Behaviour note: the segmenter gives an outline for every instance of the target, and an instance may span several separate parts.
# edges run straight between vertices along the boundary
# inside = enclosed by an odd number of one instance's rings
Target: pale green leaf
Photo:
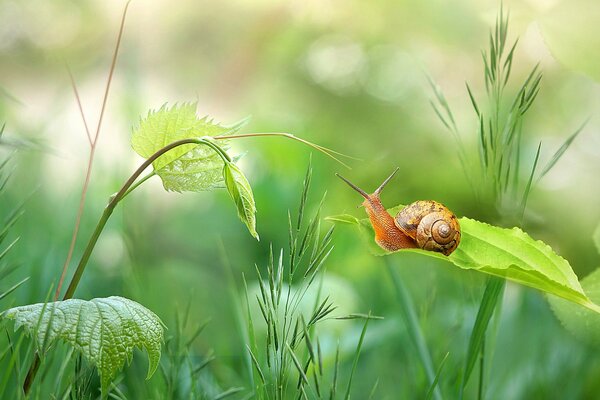
[[[596,311],[600,313],[600,306],[596,305],[587,297],[569,263],[553,251],[551,247],[541,241],[537,241],[518,228],[504,229],[464,217],[459,219],[462,235],[460,245],[449,257],[438,253],[417,249],[408,249],[400,251],[411,251],[450,262],[463,269],[470,269],[497,276],[558,296]],[[353,223],[368,244],[372,253],[376,255],[385,255],[390,254],[374,243],[374,232],[368,219],[366,218]],[[333,221],[342,220],[346,225],[353,222],[346,215],[327,218]],[[394,216],[398,206],[389,211]]]
[[[243,173],[234,163],[225,163],[223,170],[223,174],[225,181],[226,187],[236,206],[239,218],[246,224],[251,235],[259,241],[259,237],[256,230],[256,208],[253,193],[250,185]]]
[[[590,310],[582,308],[560,298],[553,296],[547,296],[552,309],[565,328],[571,332],[574,336],[581,340],[596,346],[600,346],[600,315]],[[584,278],[581,282],[583,288],[593,302],[600,303],[600,268],[596,270]]]
[[[198,118],[196,114],[196,103],[184,103],[168,107],[164,105],[158,110],[149,112],[146,118],[142,119],[132,135],[131,141],[133,149],[142,157],[147,158],[165,146],[178,140],[230,134],[238,130],[246,122],[243,121],[231,127],[226,127],[215,123],[207,117]],[[172,149],[153,162],[153,166],[156,173],[162,180],[166,190],[179,192],[186,191],[200,191],[209,190],[223,186],[222,166],[223,162],[221,158],[214,150],[207,146],[198,144],[187,144]],[[228,146],[226,140],[220,140],[219,145],[223,150],[227,150]]]
[[[1,317],[15,320],[15,330],[21,327],[33,338],[39,351],[43,353],[52,343],[60,339],[66,342],[82,353],[86,359],[97,367],[101,381],[102,391],[106,392],[110,382],[123,367],[126,361],[131,362],[134,347],[145,349],[148,355],[149,363],[147,378],[151,377],[159,363],[163,338],[163,327],[159,318],[152,312],[134,301],[125,298],[113,296],[106,298],[98,298],[87,301],[76,299],[47,303],[40,303],[12,308],[2,312]]]

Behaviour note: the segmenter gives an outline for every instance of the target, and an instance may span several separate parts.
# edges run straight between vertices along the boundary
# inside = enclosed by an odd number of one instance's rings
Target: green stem
[[[169,151],[182,145],[191,144],[201,144],[211,147],[226,163],[231,161],[230,157],[218,146],[210,141],[203,138],[197,139],[185,139],[174,142],[160,149],[142,163],[138,169],[132,174],[117,193],[111,197],[89,240],[75,272],[64,296],[62,301],[72,299],[94,248],[100,235],[118,203],[142,183],[154,175],[154,173],[149,174],[138,181],[139,176],[157,159]],[[26,396],[31,387],[40,366],[40,358],[37,352],[28,372],[23,386],[23,390]]]
[[[143,164],[133,173],[116,194],[112,196],[95,228],[94,232],[90,238],[65,294],[63,300],[72,298],[98,239],[106,224],[109,218],[112,214],[117,204],[127,195],[140,184],[152,176],[152,174],[145,177],[137,184],[135,183],[144,170],[154,162],[158,158],[174,148],[187,144],[201,144],[209,146],[218,153],[225,162],[231,162],[230,158],[220,147],[206,139],[201,138],[199,139],[185,139],[174,142],[164,147],[145,160]]]
[[[128,189],[127,192],[125,192],[122,198],[124,198],[126,197],[139,186],[147,180],[156,175],[156,173],[157,172],[153,171],[152,172],[148,174],[139,180]]]

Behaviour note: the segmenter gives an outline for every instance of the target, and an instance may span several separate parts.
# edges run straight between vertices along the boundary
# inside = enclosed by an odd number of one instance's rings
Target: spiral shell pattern
[[[454,214],[446,207],[442,204],[432,200],[417,201],[407,206],[398,213],[394,220],[397,227],[410,237],[417,242],[418,247],[427,250],[439,252],[446,255],[451,254],[459,244],[461,235],[458,220]]]

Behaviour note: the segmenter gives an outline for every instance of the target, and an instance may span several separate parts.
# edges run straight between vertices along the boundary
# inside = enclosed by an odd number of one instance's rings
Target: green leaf
[[[226,127],[215,123],[207,117],[198,118],[196,114],[196,103],[185,103],[168,107],[164,105],[158,110],[149,112],[146,118],[142,119],[132,135],[131,141],[133,149],[142,157],[147,158],[165,146],[178,140],[230,134],[239,130],[245,121],[239,123],[231,127]],[[223,186],[222,166],[223,162],[221,158],[214,150],[207,146],[196,144],[187,144],[172,149],[153,162],[154,171],[162,180],[165,190],[178,192],[189,191],[204,191]],[[219,146],[224,150],[228,149],[227,140],[219,140]]]
[[[560,298],[549,296],[548,299],[552,309],[565,328],[573,334],[578,339],[596,346],[600,346],[600,315],[590,310],[582,308]],[[581,283],[585,291],[593,302],[600,303],[600,267],[584,278]]]
[[[15,320],[15,330],[21,327],[33,338],[41,354],[55,341],[60,339],[66,342],[82,353],[86,359],[97,367],[100,376],[102,391],[105,393],[111,381],[123,367],[126,361],[131,362],[134,346],[146,350],[149,360],[147,379],[153,375],[159,363],[163,338],[163,329],[162,322],[154,313],[137,303],[125,298],[113,296],[106,298],[98,298],[87,301],[76,299],[47,303],[41,303],[11,308],[0,314],[2,318]]]
[[[497,276],[561,297],[600,313],[600,307],[587,297],[569,263],[553,251],[551,247],[541,241],[537,241],[518,228],[504,229],[464,217],[459,219],[462,235],[460,245],[449,257],[438,253],[417,249],[400,250],[400,252],[410,251],[450,262],[462,269],[470,269]],[[390,254],[375,244],[373,230],[368,219],[364,218],[353,224],[369,244],[369,249],[376,255],[385,255]],[[346,215],[326,218],[335,222],[341,219],[345,224],[352,223]],[[394,216],[398,207],[388,210]]]
[[[223,175],[227,189],[236,206],[239,218],[246,224],[251,235],[259,241],[259,237],[256,230],[256,208],[254,198],[251,187],[248,181],[241,170],[234,163],[225,163],[223,170]]]

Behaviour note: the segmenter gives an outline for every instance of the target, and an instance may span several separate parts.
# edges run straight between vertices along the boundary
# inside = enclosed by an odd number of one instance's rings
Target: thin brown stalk
[[[115,68],[124,28],[129,1],[125,5],[123,12],[116,44],[113,55],[103,99],[99,119],[93,139],[90,133],[84,114],[83,109],[75,83],[70,72],[71,81],[77,102],[86,131],[87,136],[90,144],[90,149],[87,168],[84,183],[82,188],[78,210],[67,257],[63,266],[61,274],[54,297],[55,301],[59,299],[62,286],[70,263],[72,258],[80,226],[91,175],[96,147],[99,136],[106,107],[108,96],[113,78]]]
[[[85,116],[77,87],[74,78],[70,69],[67,64],[67,70],[69,75],[70,81],[76,100],[79,110],[81,118],[83,122],[86,133],[90,146],[93,147],[93,141],[91,135]]]

